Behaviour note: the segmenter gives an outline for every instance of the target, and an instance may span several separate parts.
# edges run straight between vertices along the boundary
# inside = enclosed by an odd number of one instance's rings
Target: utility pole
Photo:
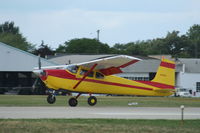
[[[99,41],[99,36],[100,30],[97,30],[97,41]]]

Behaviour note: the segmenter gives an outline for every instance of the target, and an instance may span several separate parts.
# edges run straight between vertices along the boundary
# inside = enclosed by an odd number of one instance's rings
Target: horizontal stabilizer
[[[169,92],[173,93],[176,91],[173,89],[157,89],[153,91],[156,91],[154,92],[163,93],[171,93]]]

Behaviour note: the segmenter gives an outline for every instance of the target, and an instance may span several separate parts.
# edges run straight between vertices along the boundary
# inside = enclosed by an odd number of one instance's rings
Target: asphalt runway
[[[181,119],[181,109],[179,108],[165,108],[143,107],[0,107],[0,118],[9,118],[14,119],[21,118],[19,119],[29,118],[33,119],[44,118],[103,118],[124,119]],[[200,108],[185,108],[184,111],[184,119],[200,119]]]

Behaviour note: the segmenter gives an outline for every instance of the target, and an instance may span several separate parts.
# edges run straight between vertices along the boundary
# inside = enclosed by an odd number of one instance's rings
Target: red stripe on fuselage
[[[165,62],[161,62],[160,66],[164,67],[169,68],[175,69],[175,64]]]
[[[81,80],[81,78],[76,78],[76,76],[67,72],[66,70],[45,70],[48,72],[48,76],[52,76],[65,79],[77,80]],[[143,87],[131,85],[124,84],[111,82],[97,80],[91,79],[84,79],[84,81],[103,84],[109,85],[113,85],[123,87],[133,88],[137,89],[150,90],[154,90],[151,88]]]
[[[171,85],[168,85],[156,82],[148,81],[135,81],[138,82],[143,83],[149,85],[159,88],[164,89],[175,89],[175,87]]]
[[[93,82],[103,84],[109,85],[113,85],[123,87],[133,88],[147,90],[154,90],[151,88],[141,87],[132,85],[124,84],[117,83],[111,82],[102,81],[90,79],[85,79],[85,81]]]
[[[61,70],[55,69],[57,70],[52,69],[50,70],[46,70],[48,73],[48,75],[61,78],[71,79],[75,79],[76,78],[75,75],[69,73],[65,70]]]

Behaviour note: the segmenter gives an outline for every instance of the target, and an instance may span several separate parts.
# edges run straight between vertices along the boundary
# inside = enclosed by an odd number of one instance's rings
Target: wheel
[[[97,98],[93,96],[90,96],[88,99],[88,103],[90,106],[94,106],[97,102]]]
[[[77,106],[78,102],[76,98],[70,98],[68,102],[71,107],[73,107]]]
[[[48,94],[47,101],[50,105],[51,104],[55,103],[56,99],[56,97],[54,95],[50,94],[49,96]]]

